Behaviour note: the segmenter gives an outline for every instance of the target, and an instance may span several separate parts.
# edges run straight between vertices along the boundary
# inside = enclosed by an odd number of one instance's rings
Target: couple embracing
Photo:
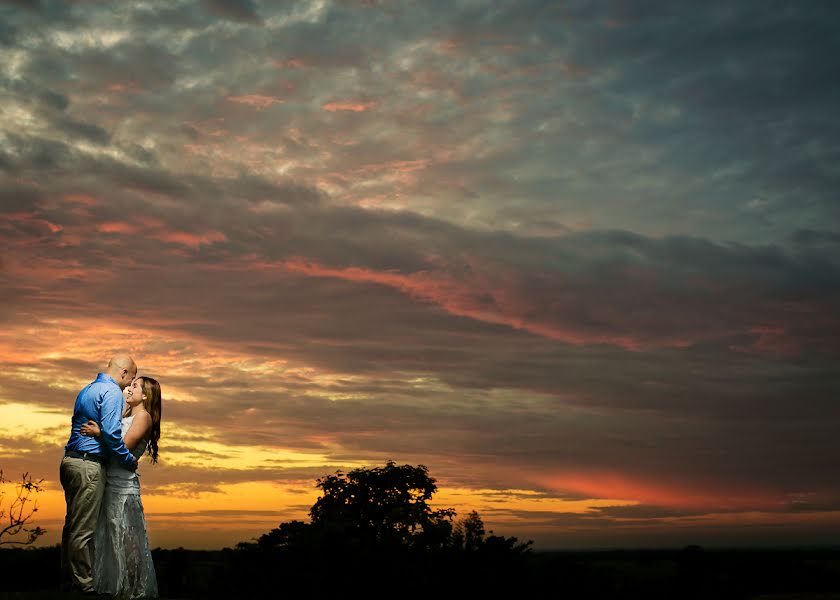
[[[117,355],[110,360],[106,371],[81,390],[75,401],[71,432],[60,467],[60,480],[65,493],[67,509],[62,538],[62,589],[92,595],[106,595],[131,598],[158,597],[157,582],[148,541],[137,470],[138,460],[147,452],[153,464],[157,461],[161,411],[161,394],[159,382],[149,377],[137,375],[137,366],[130,356]]]

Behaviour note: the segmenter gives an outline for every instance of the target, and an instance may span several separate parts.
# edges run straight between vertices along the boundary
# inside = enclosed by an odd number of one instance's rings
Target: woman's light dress
[[[112,462],[107,469],[107,481],[94,540],[93,564],[94,588],[97,592],[110,594],[122,598],[156,598],[158,594],[157,582],[149,545],[138,474]],[[143,439],[132,452],[137,459],[141,458],[146,449],[148,441]],[[133,419],[133,415],[122,419],[122,436],[124,439]]]

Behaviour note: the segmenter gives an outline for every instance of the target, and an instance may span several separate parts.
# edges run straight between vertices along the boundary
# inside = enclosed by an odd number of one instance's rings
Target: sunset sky
[[[127,351],[164,389],[160,464],[139,467],[152,547],[220,548],[251,539],[287,520],[304,519],[317,496],[316,478],[341,470],[395,463],[427,466],[440,487],[433,506],[477,511],[493,533],[535,541],[535,549],[838,543],[840,536],[840,81],[836,72],[840,10],[836,2],[506,1],[269,1],[0,2],[0,468],[12,479],[25,470],[46,481],[36,522],[49,530],[41,544],[58,543],[65,507],[57,473],[75,397],[116,352]]]

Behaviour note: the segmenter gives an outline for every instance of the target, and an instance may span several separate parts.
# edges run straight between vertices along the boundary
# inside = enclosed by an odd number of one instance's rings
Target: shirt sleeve
[[[103,393],[100,417],[101,443],[112,452],[123,466],[132,467],[137,461],[124,444],[121,434],[121,413],[123,402],[121,394],[116,390],[110,387]]]

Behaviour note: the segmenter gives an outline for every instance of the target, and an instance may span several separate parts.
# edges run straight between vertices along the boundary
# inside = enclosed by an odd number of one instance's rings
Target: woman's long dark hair
[[[152,419],[152,423],[147,450],[152,463],[156,463],[158,456],[158,441],[160,437],[161,407],[161,388],[158,381],[149,377],[141,376],[142,381],[143,399],[143,404],[144,408],[150,415]]]

